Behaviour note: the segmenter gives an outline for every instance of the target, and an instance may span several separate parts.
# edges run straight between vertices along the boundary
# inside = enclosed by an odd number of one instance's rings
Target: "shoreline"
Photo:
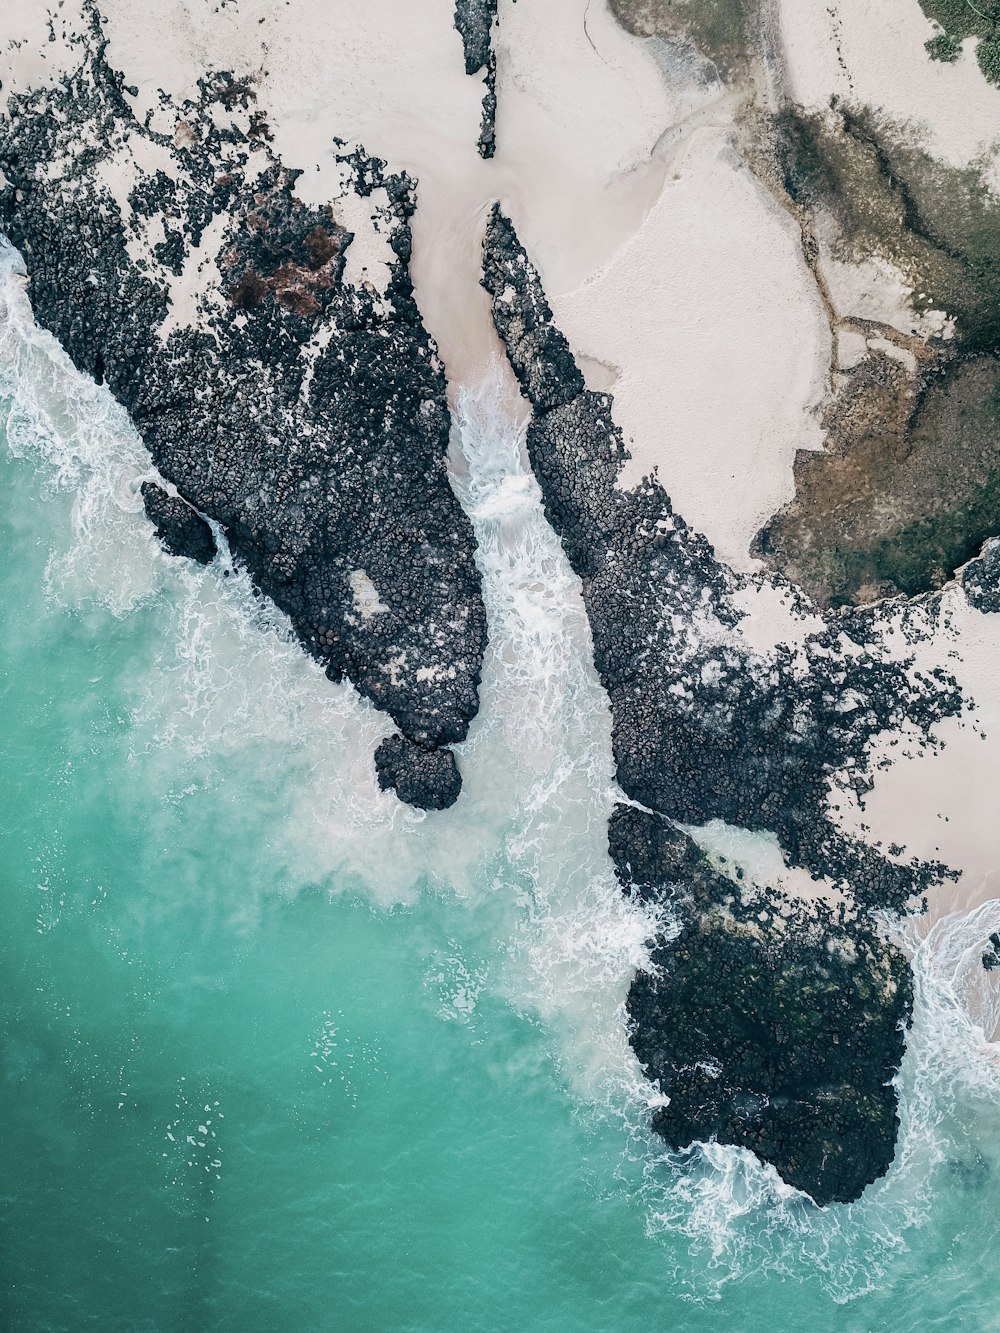
[[[847,1078],[891,1077],[909,985],[885,941],[869,940],[864,913],[935,893],[939,844],[926,840],[938,796],[925,774],[962,775],[965,820],[948,843],[977,887],[997,872],[977,800],[1000,761],[955,720],[971,694],[989,689],[993,639],[952,638],[941,598],[915,628],[901,603],[825,616],[749,554],[754,533],[793,494],[796,452],[822,448],[831,325],[796,225],[736,152],[736,107],[715,76],[619,28],[606,7],[560,0],[558,15],[502,0],[495,45],[498,104],[492,160],[477,150],[483,83],[466,75],[449,5],[428,26],[400,0],[376,0],[359,25],[342,9],[305,5],[317,27],[302,31],[300,10],[273,25],[264,0],[204,25],[166,4],[150,28],[119,0],[108,0],[110,61],[121,61],[119,96],[151,121],[109,155],[99,182],[132,230],[110,292],[132,284],[123,333],[93,307],[94,329],[81,333],[53,290],[49,256],[30,253],[69,229],[25,166],[35,150],[11,152],[6,206],[26,239],[40,313],[84,370],[113,385],[148,433],[155,459],[181,494],[150,491],[146,508],[179,552],[197,558],[207,538],[181,504],[229,526],[259,585],[297,620],[303,645],[394,717],[401,730],[376,752],[379,783],[427,810],[451,805],[461,786],[449,745],[462,742],[476,709],[485,629],[467,519],[449,488],[447,400],[480,382],[501,356],[504,401],[528,428],[528,447],[549,513],[584,588],[599,670],[616,719],[615,758],[622,790],[655,813],[638,839],[667,839],[710,907],[691,947],[722,958],[738,935],[745,957],[760,949],[783,977],[804,974],[820,946],[843,958],[861,940],[873,969],[895,979],[883,1013],[860,1006],[844,1027]],[[750,858],[721,874],[694,850],[694,829],[708,842],[737,828],[780,844],[789,867],[789,911],[756,926],[750,909],[770,912],[773,868],[747,874]],[[197,383],[210,328],[226,369],[209,390],[237,404],[283,402],[279,415],[224,431],[197,416],[200,393],[175,417],[178,378]],[[907,735],[924,751],[950,730],[947,765],[927,755],[924,774],[898,760],[852,823],[849,791],[863,795],[872,765]],[[185,107],[214,50],[235,67]],[[874,1157],[883,1165],[895,1102],[877,1101]],[[88,287],[56,244],[54,266],[64,290]],[[71,179],[72,140],[57,134],[54,179]],[[879,1039],[871,1069],[861,1058],[858,1012]],[[166,187],[154,175],[154,145],[180,166]],[[360,380],[368,393],[356,416],[335,414]],[[818,1192],[833,1201],[867,1181],[836,1178]],[[771,1152],[797,1182],[809,1179],[781,1142]],[[136,348],[135,308],[160,340]],[[752,1133],[720,1111],[730,1141],[752,1143]],[[665,905],[676,888],[661,867],[650,878]],[[625,891],[636,889],[626,847],[617,865]],[[693,1112],[692,1142],[719,1132]],[[218,453],[229,461],[211,478],[202,463]],[[227,208],[239,213],[245,232],[229,236]],[[186,459],[179,443],[187,431],[201,441]],[[199,215],[211,194],[218,227]],[[99,114],[84,129],[101,145]],[[487,292],[479,287],[485,230]],[[960,900],[946,883],[939,904]]]

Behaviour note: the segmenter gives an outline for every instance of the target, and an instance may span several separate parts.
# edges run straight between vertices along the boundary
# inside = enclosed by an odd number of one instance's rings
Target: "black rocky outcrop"
[[[851,1201],[892,1165],[898,1121],[897,1096],[892,1080],[901,1060],[913,997],[905,957],[866,923],[822,902],[807,907],[775,893],[743,886],[713,868],[689,837],[655,814],[619,804],[609,824],[609,846],[623,889],[665,908],[681,928],[659,939],[651,953],[651,969],[638,974],[627,1000],[636,1056],[670,1102],[654,1112],[653,1126],[676,1150],[709,1140],[748,1148],[775,1165],[783,1179],[823,1203]]]
[[[959,578],[966,598],[971,606],[984,613],[993,614],[1000,612],[1000,539],[991,538],[984,545],[979,555],[968,563],[960,572]]]
[[[480,134],[478,144],[480,155],[486,159],[493,158],[495,150],[495,122],[497,105],[496,90],[496,56],[495,43],[497,24],[497,0],[456,0],[454,25],[462,37],[466,73],[473,77],[485,69],[485,87]]]
[[[462,779],[452,752],[447,749],[427,750],[398,734],[386,738],[376,750],[375,761],[379,784],[383,790],[393,789],[404,802],[425,810],[440,810],[454,805],[461,791]]]
[[[904,725],[930,747],[934,723],[964,707],[958,686],[942,669],[923,674],[883,649],[879,608],[830,617],[797,641],[760,653],[743,637],[736,593],[753,592],[755,578],[737,575],[717,559],[711,545],[677,514],[655,473],[630,490],[617,483],[627,452],[607,394],[588,391],[510,221],[495,206],[485,236],[483,280],[509,360],[533,411],[526,443],[548,515],[580,580],[593,636],[595,662],[611,705],[617,778],[627,795],[652,811],[613,851],[629,893],[646,883],[661,897],[666,882],[683,910],[680,943],[661,934],[653,948],[663,974],[637,977],[630,998],[633,1046],[673,1101],[654,1124],[675,1146],[710,1137],[750,1147],[818,1201],[852,1198],[890,1162],[896,1129],[895,1096],[883,1088],[903,1054],[899,1026],[909,1004],[905,962],[877,940],[863,913],[871,908],[900,908],[950,871],[938,863],[902,862],[841,831],[833,817],[839,788],[863,797],[872,784],[867,755],[878,734]],[[788,861],[839,887],[851,909],[841,920],[795,909],[762,890],[748,907],[734,906],[732,884],[709,879],[695,846],[658,816],[692,827],[715,821],[776,834]],[[795,616],[816,613],[796,588],[773,579]],[[877,988],[891,974],[896,1000],[879,1004]],[[811,1037],[811,1013],[818,1008],[825,1026]],[[811,988],[805,979],[822,962],[821,979]],[[838,1135],[850,1149],[829,1155]],[[773,1018],[754,1026],[754,1009]]]
[[[483,282],[492,298],[494,321],[524,393],[534,410],[526,444],[547,512],[581,581],[594,639],[595,661],[612,706],[614,751],[620,783],[630,797],[687,825],[719,820],[751,829],[774,831],[792,862],[845,882],[858,897],[875,906],[900,905],[942,873],[940,865],[897,865],[838,832],[828,817],[830,784],[868,791],[863,758],[873,737],[904,722],[920,731],[929,746],[931,725],[963,707],[957,684],[942,669],[923,675],[881,650],[877,611],[832,616],[800,645],[780,645],[767,657],[751,649],[738,630],[744,617],[733,596],[754,584],[719,562],[710,544],[678,515],[655,474],[628,491],[617,486],[618,474],[629,455],[612,415],[612,395],[588,391],[511,223],[494,207],[485,236]],[[797,613],[813,612],[793,586],[773,580]]]
[[[428,751],[460,740],[476,712],[486,629],[471,526],[451,488],[445,466],[450,424],[443,370],[415,303],[408,271],[415,183],[376,158],[339,146],[346,189],[367,200],[390,253],[383,275],[348,281],[344,273],[353,236],[338,219],[337,206],[309,207],[295,195],[296,175],[274,158],[251,85],[223,73],[205,77],[197,98],[177,106],[162,96],[159,123],[167,116],[175,129],[166,135],[137,120],[94,16],[78,69],[61,84],[12,96],[0,110],[0,227],[23,254],[36,319],[59,339],[78,368],[102,380],[129,411],[160,473],[189,505],[222,526],[234,557],[249,570],[258,589],[287,614],[301,642],[335,681],[345,677],[393,719],[406,737]],[[154,497],[151,517],[180,544],[177,509]],[[185,304],[174,297],[177,275],[205,274]],[[115,197],[107,182],[113,177],[132,180],[126,201]]]
[[[186,557],[206,566],[214,559],[217,550],[215,539],[209,524],[182,498],[168,493],[155,482],[142,483],[141,492],[146,514],[155,527],[155,534],[169,554],[179,557]]]

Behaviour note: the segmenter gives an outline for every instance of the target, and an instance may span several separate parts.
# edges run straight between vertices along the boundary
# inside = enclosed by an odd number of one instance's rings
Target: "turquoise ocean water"
[[[488,386],[460,406],[455,471],[479,536],[492,639],[480,716],[463,751],[466,793],[454,811],[424,817],[373,790],[370,753],[390,725],[349,690],[326,683],[224,558],[206,572],[160,555],[140,511],[136,487],[150,466],[123,415],[34,328],[8,255],[0,266],[2,811],[0,818],[0,1124],[0,1327],[21,1330],[891,1330],[1000,1328],[1000,1081],[991,1033],[998,1008],[975,961],[1000,916],[995,903],[939,927],[914,949],[919,1005],[901,1086],[903,1127],[895,1169],[856,1206],[819,1211],[743,1153],[712,1147],[673,1159],[645,1132],[649,1095],[625,1043],[620,1008],[651,923],[620,901],[605,856],[605,819],[614,797],[607,706],[593,676],[578,591],[542,516],[517,435]]]

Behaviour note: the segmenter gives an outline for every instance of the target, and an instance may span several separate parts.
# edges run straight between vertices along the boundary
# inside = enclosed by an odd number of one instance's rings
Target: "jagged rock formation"
[[[59,339],[78,368],[104,382],[129,411],[159,470],[189,506],[223,525],[233,554],[290,619],[301,642],[335,681],[345,677],[395,721],[406,738],[429,752],[462,739],[477,708],[485,625],[472,529],[449,485],[445,462],[450,423],[443,371],[415,304],[408,272],[414,182],[359,150],[340,154],[345,194],[364,199],[387,262],[348,278],[353,233],[341,221],[337,204],[310,209],[295,196],[295,178],[268,149],[268,128],[250,85],[223,73],[204,78],[197,101],[160,107],[174,119],[172,136],[137,122],[94,17],[76,72],[59,86],[11,96],[0,118],[0,168],[9,183],[0,196],[0,228],[23,253],[36,319]],[[145,504],[172,549],[207,555],[204,533],[165,496],[150,491]]]
[[[172,496],[154,482],[143,482],[141,492],[146,513],[155,528],[155,534],[169,554],[180,557],[186,557],[206,566],[213,560],[217,552],[215,539],[210,526],[188,503],[178,496]]]
[[[828,792],[839,783],[866,790],[866,747],[880,731],[907,722],[930,744],[930,726],[963,706],[958,688],[942,670],[923,677],[881,650],[879,611],[829,617],[822,629],[764,655],[743,638],[735,593],[754,584],[718,562],[710,545],[677,515],[655,475],[628,491],[616,482],[627,451],[611,416],[612,396],[588,391],[511,223],[495,207],[484,242],[484,284],[492,298],[494,320],[523,391],[535,410],[526,441],[546,510],[580,579],[594,640],[595,663],[611,702],[617,779],[628,796],[679,824],[702,825],[712,820],[777,834],[788,861],[838,885],[852,906],[898,908],[946,872],[942,865],[899,864],[838,830],[830,818]],[[826,1118],[806,1113],[813,1094],[804,1088],[794,1135],[769,1101],[751,1099],[736,1113],[690,1105],[681,1120],[661,1117],[657,1125],[676,1143],[705,1133],[753,1147],[818,1199],[856,1197],[895,1137],[894,1102],[869,1098],[865,1028],[882,1055],[878,1070],[894,1068],[902,1049],[893,1037],[902,1009],[870,1005],[866,996],[878,969],[887,967],[905,992],[897,964],[855,912],[839,925],[860,952],[858,979],[834,1004],[840,973],[835,968],[823,1007],[836,1009],[841,1030],[853,1032],[838,1067],[841,1088]],[[688,880],[676,903],[689,959],[658,982],[639,977],[633,990],[634,1045],[663,1086],[673,1085],[701,1048],[704,1060],[721,1062],[719,1089],[747,1085],[747,1060],[776,1069],[777,1037],[762,1028],[747,1047],[735,998],[715,1038],[696,1028],[681,1041],[674,1030],[696,977],[707,979],[730,947],[728,931],[701,923],[707,887]],[[772,911],[770,923],[739,934],[740,965],[755,973],[755,1004],[774,1005],[835,926],[808,914],[777,920]],[[864,1167],[831,1183],[818,1170],[817,1137],[842,1124],[872,1138]],[[778,583],[800,612],[812,611],[792,586]],[[793,931],[800,953],[787,954],[783,936]],[[848,1104],[864,1105],[860,1121]]]
[[[463,40],[466,74],[474,76],[485,70],[483,108],[478,148],[481,156],[486,159],[493,158],[495,150],[495,121],[497,105],[496,90],[496,61],[495,40],[497,21],[497,0],[456,0],[455,13],[455,26]]]
[[[961,571],[961,583],[966,598],[973,607],[984,613],[1000,613],[1000,539],[994,538],[985,543],[982,552]]]
[[[495,207],[485,236],[484,283],[492,297],[495,323],[534,414],[527,443],[547,511],[582,582],[595,643],[595,660],[613,708],[615,757],[622,786],[630,796],[682,823],[701,824],[713,819],[776,833],[791,861],[843,881],[865,902],[899,905],[939,868],[897,867],[835,833],[825,813],[829,781],[857,764],[872,736],[905,720],[923,730],[962,706],[956,686],[942,670],[924,680],[878,652],[879,622],[873,611],[837,616],[795,648],[780,644],[770,658],[753,651],[738,630],[743,616],[732,595],[750,583],[719,563],[708,541],[687,526],[654,476],[628,491],[615,484],[627,451],[611,415],[612,396],[587,390],[510,222]],[[790,598],[804,604],[793,588],[781,584]]]
[[[653,1127],[677,1150],[711,1139],[748,1148],[775,1165],[782,1177],[821,1203],[850,1201],[891,1166],[898,1124],[897,1095],[891,1080],[901,1062],[912,999],[907,960],[863,921],[821,903],[811,908],[737,883],[713,869],[691,839],[657,815],[619,804],[610,820],[608,845],[625,891],[666,908],[681,919],[680,933],[660,939],[652,951],[653,971],[639,973],[627,999],[637,1057],[671,1101],[654,1112]]]

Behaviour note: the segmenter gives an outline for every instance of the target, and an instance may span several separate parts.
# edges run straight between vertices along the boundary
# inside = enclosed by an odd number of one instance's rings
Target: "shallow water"
[[[577,587],[544,518],[498,378],[460,399],[455,445],[457,483],[477,529],[492,634],[480,715],[461,754],[467,789],[455,810],[425,817],[375,790],[370,753],[390,724],[346,687],[329,686],[224,558],[205,572],[158,554],[136,496],[150,461],[108,395],[80,380],[31,321],[7,259],[0,341],[3,494],[2,675],[4,698],[0,972],[3,1122],[0,1324],[26,1330],[622,1329],[997,1328],[1000,1140],[995,993],[977,960],[1000,918],[996,902],[913,937],[919,1003],[901,1087],[903,1124],[897,1166],[855,1206],[818,1210],[744,1153],[713,1147],[673,1159],[645,1132],[649,1096],[624,1039],[621,1003],[652,923],[621,903],[606,856],[605,823],[614,795],[607,706],[590,667],[588,634]]]

